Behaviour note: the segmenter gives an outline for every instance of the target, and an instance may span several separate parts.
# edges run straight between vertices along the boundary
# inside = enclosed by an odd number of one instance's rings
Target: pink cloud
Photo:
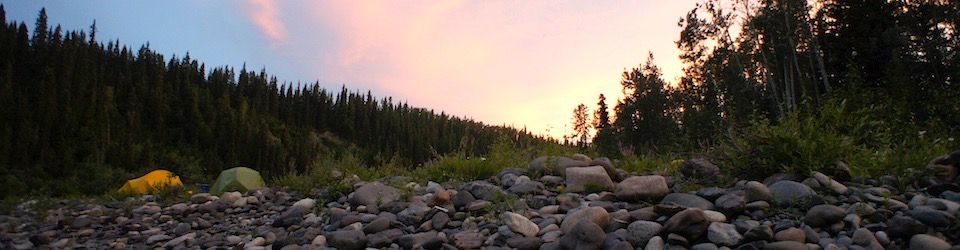
[[[647,51],[653,50],[669,81],[681,71],[673,42],[679,36],[675,21],[687,10],[693,7],[693,0],[667,4],[657,1],[594,4],[589,2],[515,1],[331,1],[316,2],[306,7],[314,14],[310,24],[333,33],[336,45],[316,54],[319,63],[310,66],[322,70],[321,82],[345,83],[351,89],[367,89],[421,106],[466,116],[491,124],[506,124],[557,137],[567,132],[572,110],[578,103],[584,103],[593,108],[600,92],[608,96],[608,105],[613,106],[621,93],[619,81],[622,70],[640,65],[646,58]],[[361,81],[368,85],[354,85]]]
[[[246,13],[248,18],[260,29],[273,44],[282,43],[286,41],[287,37],[285,25],[279,16],[279,11],[277,3],[272,0],[249,0]]]

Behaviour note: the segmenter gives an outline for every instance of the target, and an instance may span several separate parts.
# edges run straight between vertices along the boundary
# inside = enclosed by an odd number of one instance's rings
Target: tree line
[[[825,101],[841,101],[852,109],[874,108],[871,119],[892,123],[900,130],[890,132],[902,137],[913,131],[937,130],[941,133],[956,134],[960,129],[960,50],[960,2],[953,0],[932,1],[804,0],[742,0],[730,1],[708,0],[699,4],[679,20],[681,31],[676,42],[684,68],[679,83],[671,84],[664,80],[651,54],[644,65],[623,72],[621,83],[624,95],[610,111],[606,104],[606,97],[601,94],[593,119],[592,145],[607,155],[711,147],[731,131],[758,122],[776,122],[792,113],[815,113]],[[582,105],[574,111],[574,125],[582,124],[585,117]],[[572,135],[581,144],[590,132],[578,128]]]
[[[280,81],[266,72],[226,67],[211,68],[189,56],[165,58],[145,45],[135,50],[116,41],[98,42],[96,22],[86,31],[70,31],[48,24],[45,9],[39,12],[34,30],[28,30],[25,23],[8,22],[0,6],[0,58],[0,191],[2,197],[27,193],[63,195],[100,193],[117,188],[125,180],[157,168],[169,169],[192,182],[210,182],[222,169],[245,165],[259,170],[268,180],[280,175],[307,171],[311,166],[325,164],[320,160],[346,153],[358,155],[370,166],[391,163],[413,166],[453,152],[461,152],[467,155],[484,155],[497,138],[507,138],[521,148],[556,141],[508,126],[492,126],[469,119],[418,107],[342,87],[337,91],[322,89],[317,82],[306,84]]]

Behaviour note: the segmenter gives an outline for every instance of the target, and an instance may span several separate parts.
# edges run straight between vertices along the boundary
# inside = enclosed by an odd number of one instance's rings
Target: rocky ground
[[[119,248],[280,249],[363,248],[414,249],[724,249],[960,249],[960,191],[956,175],[960,152],[931,162],[932,169],[945,172],[947,177],[920,185],[885,176],[877,180],[850,179],[843,171],[830,171],[832,177],[815,171],[807,178],[779,174],[760,181],[739,181],[728,187],[709,186],[684,193],[698,182],[707,183],[719,175],[719,168],[703,159],[686,161],[677,176],[646,175],[636,177],[616,168],[605,158],[591,159],[579,154],[573,157],[542,157],[531,162],[528,168],[509,168],[494,178],[460,184],[431,182],[423,187],[400,176],[373,182],[345,179],[356,189],[350,194],[325,204],[278,189],[253,190],[245,193],[233,192],[217,196],[201,194],[163,206],[148,196],[106,203],[62,202],[40,212],[36,201],[24,202],[8,215],[0,215],[0,246],[9,249],[58,248]]]

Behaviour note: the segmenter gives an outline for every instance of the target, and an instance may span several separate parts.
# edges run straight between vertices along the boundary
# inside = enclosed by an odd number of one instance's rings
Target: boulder
[[[711,202],[703,198],[696,195],[685,193],[671,193],[665,197],[659,202],[662,204],[675,204],[683,207],[690,208],[698,208],[704,210],[710,210],[714,208],[714,204]]]
[[[511,212],[504,212],[501,217],[505,225],[507,225],[512,231],[525,236],[529,237],[536,236],[539,231],[538,225],[532,222],[525,217],[519,214]]]
[[[738,244],[743,238],[741,234],[737,231],[735,226],[731,224],[719,222],[713,222],[708,226],[707,233],[707,237],[710,241],[719,245],[732,247]]]
[[[604,190],[610,190],[614,189],[614,184],[602,166],[592,166],[590,167],[573,167],[565,169],[566,177],[566,186],[565,190],[568,192],[596,192]]]
[[[645,246],[651,238],[659,234],[663,226],[658,223],[650,221],[639,220],[635,221],[628,225],[627,230],[626,240],[630,242],[633,246]]]
[[[490,201],[494,201],[499,197],[503,197],[506,195],[501,188],[488,182],[484,181],[473,181],[463,185],[460,190],[468,192],[477,199]]]
[[[659,199],[671,193],[664,177],[659,175],[648,175],[646,176],[633,176],[628,178],[617,184],[616,192],[615,194],[618,199],[626,201],[636,201],[644,199]]]
[[[843,219],[847,212],[844,209],[837,206],[827,204],[823,204],[814,206],[807,211],[804,221],[811,226],[816,227],[821,227],[828,226],[837,222]]]
[[[807,202],[816,195],[816,192],[808,186],[794,181],[785,180],[783,181],[779,181],[769,186],[769,188],[773,196],[774,202],[777,206],[785,207],[797,204],[802,204]]]
[[[912,237],[911,238],[909,243],[910,249],[915,249],[938,250],[947,250],[951,249],[951,245],[947,242],[942,239],[930,235],[924,234],[917,234]]]
[[[585,250],[602,249],[604,243],[606,239],[606,234],[600,225],[586,220],[577,221],[576,225],[572,226],[569,231],[562,236],[560,240],[560,245],[562,249],[581,249]]]
[[[367,244],[367,238],[365,234],[360,231],[348,230],[342,230],[327,233],[326,238],[329,245],[338,249],[353,250],[357,250],[364,249]]]
[[[710,224],[710,222],[702,210],[698,208],[688,208],[670,217],[664,224],[664,232],[669,233],[674,233],[682,236],[690,240],[695,240],[702,236]]]
[[[580,209],[568,214],[563,220],[561,224],[561,230],[565,233],[569,233],[572,228],[581,221],[589,221],[602,228],[606,228],[610,222],[610,217],[607,211],[600,207],[589,207]]]
[[[359,188],[355,190],[350,199],[351,203],[356,206],[362,205],[369,206],[378,206],[398,200],[400,197],[401,192],[396,188],[385,185],[379,182],[371,182],[363,185]]]
[[[704,158],[694,158],[696,159],[691,159],[684,162],[680,169],[680,173],[685,177],[688,178],[704,180],[711,179],[715,179],[720,173],[720,169],[716,165],[712,163],[708,160]]]

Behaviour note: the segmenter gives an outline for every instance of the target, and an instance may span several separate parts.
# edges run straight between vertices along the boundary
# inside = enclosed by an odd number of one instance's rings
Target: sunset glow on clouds
[[[581,102],[595,109],[598,95],[602,93],[608,96],[608,105],[612,107],[621,95],[620,74],[625,68],[635,67],[644,61],[648,51],[653,51],[668,80],[674,80],[681,68],[673,42],[678,36],[677,19],[693,6],[693,1],[663,3],[656,1],[621,3],[505,1],[442,1],[434,2],[412,1],[326,1],[308,6],[288,6],[292,8],[308,8],[314,14],[308,25],[321,27],[334,33],[336,45],[331,54],[306,66],[318,69],[321,82],[345,83],[350,88],[367,89],[421,106],[469,117],[491,124],[505,124],[559,137],[568,132],[572,109]],[[281,50],[297,50],[301,48],[281,48]]]
[[[252,70],[264,68],[280,80],[300,84],[318,83],[335,92],[343,85],[352,90],[370,91],[377,96],[392,96],[394,100],[496,125],[505,124],[558,138],[569,131],[572,111],[577,104],[584,103],[594,110],[600,93],[606,94],[611,110],[621,96],[620,75],[626,69],[636,67],[646,60],[648,52],[653,52],[668,81],[675,82],[682,69],[674,42],[679,38],[678,19],[695,6],[696,0],[655,1],[651,0],[629,1],[379,1],[246,0],[241,2],[222,0],[197,1],[181,0],[141,2],[136,1],[104,0],[95,4],[67,0],[29,1],[0,0],[7,8],[9,20],[22,20],[31,26],[40,7],[46,7],[53,23],[63,24],[65,29],[85,30],[97,19],[98,38],[108,42],[117,39],[134,48],[149,41],[151,48],[168,56],[189,54],[209,66],[247,67]]]
[[[272,0],[249,0],[248,3],[247,13],[252,22],[263,32],[265,36],[275,43],[283,43],[286,39],[286,31],[284,24],[280,18],[276,2]]]

